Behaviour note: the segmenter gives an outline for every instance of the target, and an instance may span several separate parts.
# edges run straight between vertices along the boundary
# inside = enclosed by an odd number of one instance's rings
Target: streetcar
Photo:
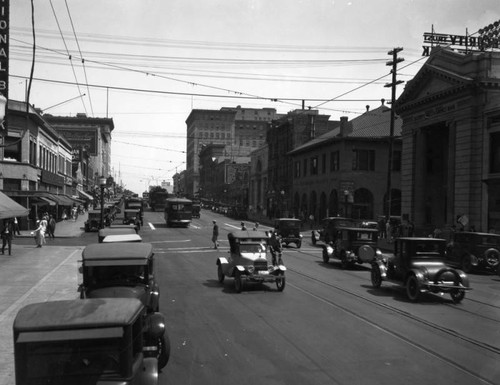
[[[164,211],[164,215],[167,227],[178,226],[189,227],[192,220],[193,211],[193,204],[191,200],[184,198],[167,198],[166,201],[166,205]]]

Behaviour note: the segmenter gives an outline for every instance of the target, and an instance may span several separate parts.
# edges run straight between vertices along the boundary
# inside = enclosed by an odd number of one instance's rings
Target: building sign
[[[57,131],[61,132],[72,146],[73,150],[73,158],[75,154],[74,150],[78,149],[81,150],[85,150],[88,154],[93,156],[97,156],[98,129],[96,128],[75,129],[67,128],[59,128],[58,126]]]
[[[41,177],[41,182],[44,183],[61,187],[63,186],[65,181],[63,176],[58,175],[53,173],[46,170],[42,170]]]
[[[1,0],[0,3],[0,93],[8,99],[9,97],[8,76],[9,78],[9,22],[10,4],[10,0]],[[7,123],[5,120],[2,127],[7,128]]]
[[[499,21],[497,21],[479,30],[477,35],[465,35],[443,34],[432,32],[428,32],[424,33],[424,43],[422,56],[429,56],[431,48],[435,46],[444,46],[461,51],[484,51],[488,49],[499,49],[499,39],[500,25]]]

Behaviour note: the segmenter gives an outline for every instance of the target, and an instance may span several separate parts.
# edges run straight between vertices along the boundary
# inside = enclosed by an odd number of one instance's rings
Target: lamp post
[[[102,176],[99,178],[100,193],[101,203],[100,223],[100,228],[104,228],[104,189],[106,185],[106,178]]]

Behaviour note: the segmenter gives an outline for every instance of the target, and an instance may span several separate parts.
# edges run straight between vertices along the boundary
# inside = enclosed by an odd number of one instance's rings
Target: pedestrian
[[[49,215],[49,221],[48,219],[47,229],[48,237],[55,238],[55,234],[56,222],[53,216],[54,215]]]
[[[255,231],[257,231],[259,227],[259,222],[255,222],[253,229]]]
[[[37,227],[32,233],[31,231],[31,235],[34,235],[35,242],[37,247],[41,248],[42,246],[45,242],[45,234],[44,234],[40,219],[36,221],[36,227]]]
[[[42,245],[46,243],[45,240],[45,235],[47,231],[48,222],[47,220],[47,216],[43,216],[42,219],[39,224],[39,229],[40,229],[38,233],[37,247],[42,247]]]
[[[213,219],[213,228],[212,241],[214,244],[214,249],[218,249],[219,243],[218,244],[219,229],[215,219],[214,221]]]
[[[20,230],[18,221],[17,217],[14,217],[14,230],[13,235],[19,235],[20,237],[21,233],[20,235]]]
[[[309,216],[310,228],[313,229],[314,225],[314,215],[311,213]]]
[[[65,208],[62,213],[61,219],[63,220],[67,220],[68,214],[67,216],[67,211]]]
[[[271,236],[269,241],[269,245],[272,257],[272,263],[275,267],[278,264],[282,264],[282,257],[281,259],[282,248],[281,243],[278,237],[278,235],[276,231],[272,231]]]
[[[1,232],[2,244],[2,249],[1,251],[3,255],[5,251],[5,249],[6,245],[7,246],[9,255],[11,255],[12,241],[14,229],[14,227],[12,219],[7,219],[9,220],[4,220],[4,224],[3,228]]]
[[[241,230],[243,231],[247,230],[246,226],[244,222],[241,222]]]

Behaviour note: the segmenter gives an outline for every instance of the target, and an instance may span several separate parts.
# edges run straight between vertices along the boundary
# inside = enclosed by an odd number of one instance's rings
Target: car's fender
[[[140,371],[139,378],[137,378],[137,384],[147,384],[154,385],[158,384],[158,375],[159,377],[158,368],[158,361],[156,357],[144,357],[143,361],[143,365]]]
[[[216,264],[219,265],[224,265],[228,264],[228,262],[227,258],[223,257],[219,257]]]
[[[381,260],[374,260],[372,263],[372,268],[377,268],[379,269],[382,280],[386,280],[387,278],[387,265]]]
[[[465,287],[470,287],[469,280],[469,279],[466,273],[461,270],[457,269],[455,269],[455,270],[458,274],[461,280],[462,285]]]
[[[422,284],[426,282],[425,276],[424,275],[424,271],[420,269],[412,269],[406,274],[405,281],[404,281],[405,283],[410,275],[414,275],[417,279],[420,284]]]

